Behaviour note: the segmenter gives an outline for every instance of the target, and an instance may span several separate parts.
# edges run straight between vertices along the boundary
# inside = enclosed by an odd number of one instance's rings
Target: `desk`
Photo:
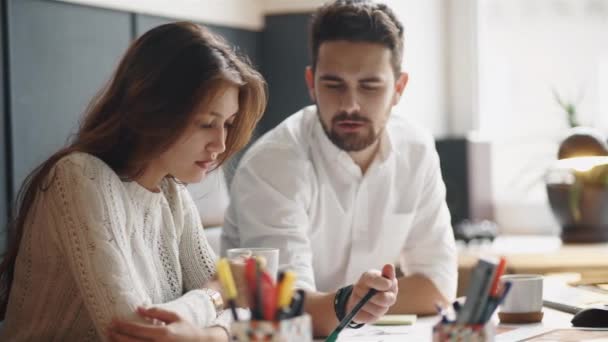
[[[358,330],[347,329],[342,332],[338,341],[362,341],[371,342],[412,341],[421,342],[428,341],[432,341],[432,327],[441,319],[437,316],[420,317],[414,325],[410,326],[394,326],[390,327],[382,326],[366,326]],[[496,326],[496,342],[519,341],[543,334],[558,329],[572,329],[570,321],[573,315],[545,307],[543,308],[544,316],[542,322],[535,324],[513,325],[500,325],[496,312],[491,320]],[[547,293],[558,290],[565,285],[565,280],[558,276],[545,279],[543,292]]]
[[[432,341],[432,327],[440,318],[436,316],[419,318],[415,324],[411,326],[395,326],[391,327],[367,326],[357,330],[347,329],[342,332],[338,341],[350,341],[369,342],[414,341],[419,342]],[[572,315],[544,307],[544,315],[543,322],[537,324],[519,325],[498,325],[496,338],[495,342],[518,341],[528,338],[556,329],[560,329],[569,328]],[[497,324],[499,323],[496,314],[492,321]],[[511,329],[508,331],[501,330]]]
[[[507,260],[507,273],[526,273],[541,274],[567,272],[587,273],[600,272],[606,273],[608,269],[608,244],[604,243],[598,244],[572,244],[564,245],[558,237],[544,236],[499,236],[493,243],[475,246],[458,246],[458,262],[459,274],[458,295],[462,296],[467,287],[470,272],[480,256],[505,256]]]

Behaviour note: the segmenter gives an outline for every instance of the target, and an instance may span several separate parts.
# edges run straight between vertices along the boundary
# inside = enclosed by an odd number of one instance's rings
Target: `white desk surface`
[[[367,326],[357,330],[349,329],[345,329],[340,335],[338,341],[381,342],[402,341],[432,341],[432,326],[439,320],[438,316],[432,316],[419,318],[415,324],[410,326],[391,326],[393,327]],[[496,342],[517,341],[531,337],[556,329],[563,329],[571,327],[570,321],[573,315],[547,308],[544,308],[544,317],[542,322],[537,324],[515,325],[499,325],[497,328]],[[501,327],[513,327],[515,329],[501,333]],[[492,321],[498,325],[498,319],[496,315]],[[314,341],[324,341],[321,339]]]

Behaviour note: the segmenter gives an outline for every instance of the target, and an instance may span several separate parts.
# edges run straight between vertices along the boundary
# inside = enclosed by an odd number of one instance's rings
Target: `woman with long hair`
[[[206,240],[195,205],[183,184],[198,182],[210,171],[218,167],[247,143],[266,106],[266,86],[261,76],[246,61],[235,54],[223,40],[202,27],[188,23],[173,23],[154,28],[132,43],[108,84],[90,104],[79,130],[71,143],[48,158],[31,173],[21,187],[9,233],[9,248],[0,266],[0,319],[4,319],[0,340],[49,340],[82,341],[112,338],[111,323],[128,321],[149,324],[154,313],[172,322],[184,321],[193,326],[199,340],[214,336],[227,341],[224,316],[220,314],[218,286],[215,280],[215,257]]]

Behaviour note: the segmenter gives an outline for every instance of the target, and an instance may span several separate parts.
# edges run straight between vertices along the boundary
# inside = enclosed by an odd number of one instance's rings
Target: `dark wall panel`
[[[13,190],[17,189],[26,175],[38,164],[53,152],[65,144],[70,135],[74,133],[81,115],[90,99],[109,78],[121,55],[126,49],[131,38],[130,14],[125,13],[46,0],[8,0],[10,60],[11,110],[13,169],[14,178]]]
[[[269,101],[266,113],[259,126],[261,133],[268,131],[274,127],[288,116],[305,106],[311,104],[304,77],[305,67],[309,64],[308,47],[308,28],[309,14],[289,14],[285,15],[271,15],[266,17],[266,26],[262,36],[262,71],[269,85]]]
[[[258,128],[256,136],[261,134],[274,127],[290,114],[311,103],[309,98],[304,79],[304,69],[309,63],[307,44],[307,31],[309,14],[267,15],[265,30],[260,32],[210,25],[205,25],[223,36],[249,57],[257,68],[261,70],[269,85],[269,101],[267,110]],[[138,36],[152,28],[173,21],[172,19],[136,14],[135,31]]]
[[[436,146],[440,161],[441,171],[446,187],[446,201],[450,210],[453,226],[465,220],[470,218],[470,209],[468,173],[468,163],[467,142],[466,138],[445,138],[436,140]]]
[[[260,32],[218,26],[208,25],[210,29],[221,35],[235,46],[240,53],[247,56],[258,71],[261,67],[261,37],[262,33]]]
[[[198,23],[204,25],[216,33],[221,35],[244,55],[248,56],[254,65],[259,69],[261,60],[260,45],[260,39],[261,33],[256,31],[212,25],[202,23]],[[138,37],[152,28],[157,26],[175,21],[168,18],[137,14],[135,16],[135,32]]]
[[[5,53],[3,36],[0,32],[0,254],[4,252],[6,244],[5,225],[7,223],[8,197],[8,181],[7,176],[8,165],[7,154],[9,146],[8,134],[6,123],[6,111],[4,98],[5,94],[5,85],[6,79],[4,69],[4,53]],[[0,29],[4,28],[4,10],[3,6],[0,6]]]

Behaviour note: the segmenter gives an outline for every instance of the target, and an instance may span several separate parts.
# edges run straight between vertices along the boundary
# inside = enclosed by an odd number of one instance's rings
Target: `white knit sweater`
[[[216,319],[216,312],[209,296],[201,289],[215,272],[215,255],[207,243],[196,207],[184,186],[169,180],[163,180],[160,193],[150,192],[135,182],[123,182],[113,170],[97,157],[83,153],[74,153],[61,159],[51,173],[48,189],[39,193],[28,218],[17,259],[15,275],[6,318],[0,337],[1,341],[27,340],[70,341],[106,340],[105,331],[112,318],[141,320],[134,312],[137,306],[156,306],[177,312],[200,327],[225,324],[228,317],[223,315]]]

